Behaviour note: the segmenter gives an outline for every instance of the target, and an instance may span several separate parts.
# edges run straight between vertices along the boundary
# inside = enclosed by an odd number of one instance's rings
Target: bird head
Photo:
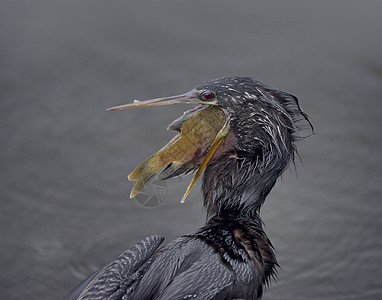
[[[203,188],[205,200],[216,204],[224,197],[238,198],[236,202],[244,205],[249,197],[259,198],[254,206],[261,204],[277,179],[288,165],[296,150],[295,142],[300,136],[298,131],[302,128],[313,128],[306,115],[301,109],[296,97],[287,93],[273,89],[248,77],[227,77],[204,82],[185,94],[143,101],[136,100],[132,103],[113,107],[107,110],[119,110],[128,108],[186,103],[209,107],[219,107],[225,114],[225,124],[216,135],[208,153],[199,168],[186,194],[187,195],[203,170],[207,167]],[[252,183],[244,179],[257,172],[263,176],[252,176]],[[248,191],[254,189],[258,191],[251,193],[248,197]]]
[[[225,113],[228,125],[236,138],[238,145],[238,150],[251,153],[255,151],[259,142],[264,145],[268,142],[276,144],[276,142],[266,138],[266,135],[272,135],[272,130],[278,131],[281,136],[298,138],[300,129],[313,128],[307,116],[301,109],[296,97],[288,93],[273,89],[257,81],[253,80],[249,77],[224,77],[213,80],[204,82],[188,92],[183,94],[169,97],[159,98],[144,101],[134,100],[133,103],[112,107],[106,110],[119,110],[136,107],[154,106],[187,103],[206,106],[219,106]]]

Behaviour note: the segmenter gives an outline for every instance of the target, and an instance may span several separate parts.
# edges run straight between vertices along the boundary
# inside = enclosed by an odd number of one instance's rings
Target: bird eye
[[[213,99],[214,97],[215,99],[215,94],[211,91],[205,91],[201,93],[201,99],[205,101],[209,101]]]

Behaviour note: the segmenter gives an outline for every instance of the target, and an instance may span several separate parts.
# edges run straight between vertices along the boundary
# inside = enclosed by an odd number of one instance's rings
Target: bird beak
[[[159,98],[148,100],[142,101],[136,100],[135,99],[133,103],[112,107],[107,109],[107,111],[112,111],[125,109],[135,107],[156,106],[183,103],[198,103],[198,99],[195,96],[194,90],[189,92],[184,94],[169,97]]]

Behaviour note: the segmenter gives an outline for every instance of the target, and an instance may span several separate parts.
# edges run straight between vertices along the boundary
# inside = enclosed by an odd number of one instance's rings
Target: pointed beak
[[[166,105],[184,103],[199,103],[197,98],[193,95],[195,95],[193,91],[190,91],[190,92],[183,94],[169,97],[159,98],[148,100],[142,101],[136,100],[135,99],[133,103],[112,107],[107,109],[107,111],[121,110],[124,109],[135,107],[155,106]]]

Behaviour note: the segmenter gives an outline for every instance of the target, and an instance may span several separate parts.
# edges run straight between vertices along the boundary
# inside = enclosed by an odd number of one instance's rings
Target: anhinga
[[[287,93],[273,89],[247,77],[218,78],[204,83],[185,94],[150,100],[114,107],[109,110],[118,110],[123,108],[180,103],[191,103],[199,105],[171,124],[169,128],[180,132],[169,143],[130,174],[128,179],[138,181],[131,194],[133,198],[157,172],[164,167],[158,178],[165,179],[196,170],[196,174],[187,191],[186,196],[203,170],[202,189],[204,204],[207,209],[207,224],[193,234],[184,235],[159,249],[164,238],[156,235],[148,237],[122,254],[119,258],[95,273],[78,286],[68,299],[259,299],[263,293],[263,288],[276,273],[277,263],[272,245],[263,229],[259,213],[262,204],[278,178],[293,160],[296,152],[296,142],[300,137],[298,131],[305,126],[312,128],[307,116],[300,108],[296,97]]]

